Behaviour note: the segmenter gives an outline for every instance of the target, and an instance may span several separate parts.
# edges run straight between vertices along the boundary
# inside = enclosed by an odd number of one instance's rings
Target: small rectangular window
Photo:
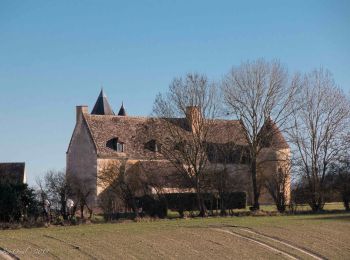
[[[117,143],[117,151],[120,152],[124,152],[124,144],[120,143]]]
[[[109,140],[108,140],[106,144],[107,147],[114,150],[115,151],[120,152],[124,152],[125,148],[124,143],[121,142],[117,139],[119,138],[113,138]]]

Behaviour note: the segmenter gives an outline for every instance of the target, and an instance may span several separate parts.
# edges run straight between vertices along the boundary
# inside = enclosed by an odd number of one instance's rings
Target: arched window
[[[125,150],[125,144],[122,142],[117,138],[113,138],[109,140],[108,140],[106,144],[107,147],[114,150],[115,151],[120,152],[124,152]]]

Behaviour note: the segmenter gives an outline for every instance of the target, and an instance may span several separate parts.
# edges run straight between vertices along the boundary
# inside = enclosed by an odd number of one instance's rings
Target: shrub
[[[246,207],[246,192],[232,192],[230,193],[225,193],[223,199],[217,202],[218,199],[213,194],[209,193],[204,193],[203,195],[205,206],[209,209],[213,209],[217,207],[220,208],[221,205],[217,204],[221,202],[224,203],[224,208],[229,209],[240,209]],[[196,193],[173,193],[171,194],[165,194],[164,196],[167,202],[168,208],[172,210],[183,211],[191,211],[198,210],[196,199]]]
[[[168,208],[166,202],[163,198],[155,198],[154,196],[146,195],[144,196],[136,199],[137,206],[138,208],[142,208],[142,212],[149,216],[154,217],[164,218],[167,216],[167,212]]]
[[[227,209],[242,209],[246,207],[246,193],[244,192],[231,192],[233,193],[228,193],[224,195],[224,200],[226,210]]]
[[[182,215],[183,217],[184,211],[194,211],[198,210],[198,207],[195,193],[168,193],[170,194],[165,194],[159,197],[155,196],[146,195],[142,197],[136,198],[137,207],[142,209],[142,213],[148,216],[153,217],[165,218],[167,215],[167,210],[170,209],[174,211],[178,211],[181,217]],[[230,193],[226,193],[224,199],[222,200],[225,205],[225,209],[240,209],[246,207],[246,192],[232,192]],[[204,193],[203,196],[205,206],[209,209],[214,209],[218,206],[220,209],[220,205],[217,204],[218,201],[214,194],[208,193]]]
[[[192,211],[197,209],[198,208],[196,198],[196,194],[192,193],[172,193],[170,194],[165,194],[164,196],[166,200],[169,209],[173,210],[182,211]]]
[[[37,200],[35,198],[35,194],[33,189],[28,188],[27,184],[22,184],[0,183],[0,221],[9,222],[24,220],[30,218],[34,218],[36,219],[39,215],[39,209]]]

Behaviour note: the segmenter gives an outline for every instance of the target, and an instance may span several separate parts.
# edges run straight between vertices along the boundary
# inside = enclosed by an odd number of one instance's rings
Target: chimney
[[[82,119],[82,115],[84,114],[88,114],[88,106],[84,105],[80,105],[82,106],[76,106],[76,121],[78,124],[78,121]]]
[[[186,118],[191,131],[193,132],[197,132],[199,129],[201,121],[201,114],[200,107],[198,106],[189,106],[187,107],[186,108]]]

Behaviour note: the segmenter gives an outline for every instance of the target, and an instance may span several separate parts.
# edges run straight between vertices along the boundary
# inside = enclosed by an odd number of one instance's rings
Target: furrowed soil
[[[350,213],[337,213],[331,214],[284,216],[248,217],[237,217],[181,219],[117,223],[82,225],[78,226],[39,228],[0,231],[0,259],[65,259],[282,259],[350,259]]]

